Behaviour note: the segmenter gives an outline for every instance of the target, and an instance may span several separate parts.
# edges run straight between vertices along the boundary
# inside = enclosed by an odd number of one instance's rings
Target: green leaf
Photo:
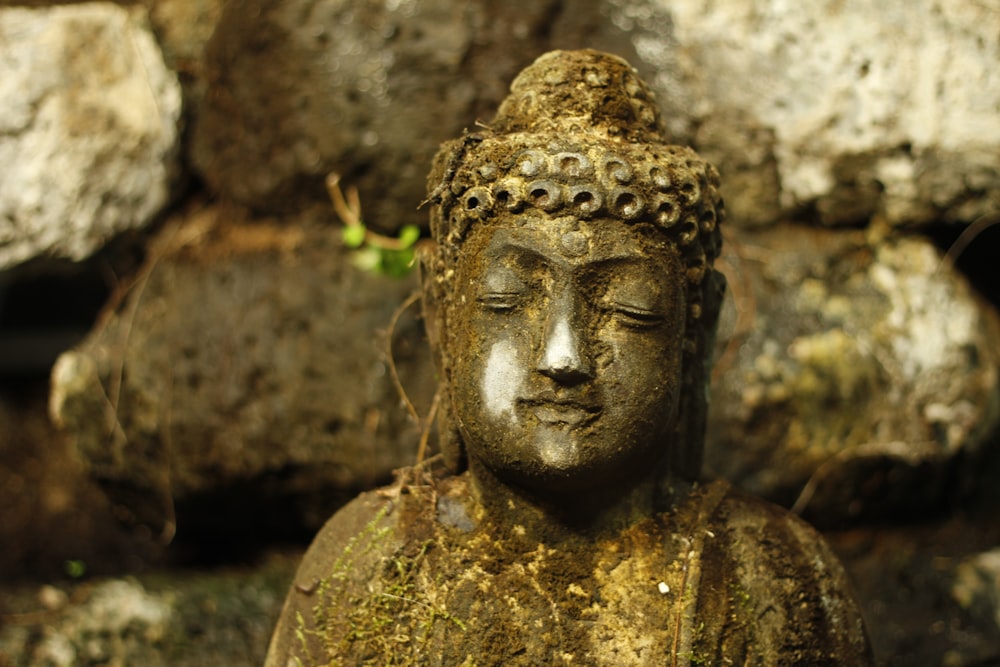
[[[74,579],[82,577],[86,572],[87,567],[84,561],[80,560],[67,560],[64,564],[64,568],[67,574]]]
[[[404,250],[386,250],[382,252],[380,265],[379,268],[382,273],[390,277],[399,278],[408,274],[413,267],[415,254],[413,248],[408,248]]]
[[[348,247],[354,249],[360,248],[365,243],[366,229],[362,223],[357,225],[350,225],[345,227],[342,232],[343,243]]]
[[[403,248],[409,248],[414,245],[420,236],[420,229],[416,225],[408,224],[403,227],[399,232],[398,239]]]

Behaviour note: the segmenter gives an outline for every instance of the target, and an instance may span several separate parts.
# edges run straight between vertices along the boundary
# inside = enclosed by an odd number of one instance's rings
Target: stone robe
[[[467,474],[363,494],[331,518],[307,552],[287,600],[266,661],[267,667],[294,665],[775,665],[868,665],[873,663],[863,623],[842,568],[818,533],[784,510],[741,493],[722,481],[700,484],[668,510],[602,535],[526,526],[507,520],[495,521],[475,499]]]

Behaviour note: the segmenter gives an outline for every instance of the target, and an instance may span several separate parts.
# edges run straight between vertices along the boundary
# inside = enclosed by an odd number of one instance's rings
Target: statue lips
[[[591,424],[600,416],[601,408],[597,405],[578,398],[562,398],[547,392],[534,397],[519,400],[522,408],[535,417],[541,423],[549,426],[571,428],[582,428]]]

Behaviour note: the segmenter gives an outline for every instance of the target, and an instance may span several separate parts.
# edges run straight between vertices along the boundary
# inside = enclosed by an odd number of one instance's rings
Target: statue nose
[[[591,364],[581,347],[579,333],[575,331],[568,316],[564,314],[553,318],[548,324],[538,370],[542,374],[562,384],[577,384],[593,377]]]

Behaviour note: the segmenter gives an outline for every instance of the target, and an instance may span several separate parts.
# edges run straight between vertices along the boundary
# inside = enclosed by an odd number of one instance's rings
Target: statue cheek
[[[526,375],[524,364],[519,363],[517,348],[511,340],[500,340],[491,346],[481,379],[481,391],[485,408],[488,414],[495,419],[505,419],[517,423],[516,403],[524,383]]]

